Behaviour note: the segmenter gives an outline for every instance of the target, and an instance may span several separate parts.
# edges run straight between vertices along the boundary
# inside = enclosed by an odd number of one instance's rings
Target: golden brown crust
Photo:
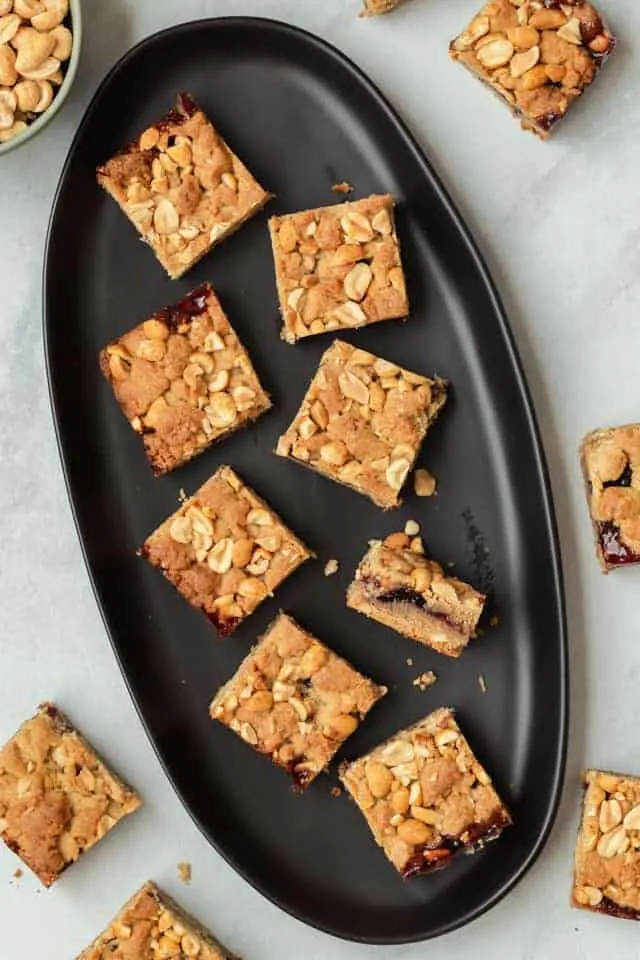
[[[360,15],[362,17],[370,17],[388,13],[397,8],[405,0],[364,0],[364,8]]]
[[[640,778],[588,769],[583,776],[585,789],[582,816],[576,845],[574,882],[572,894],[572,905],[593,911],[629,919],[640,919]]]
[[[243,662],[234,676],[218,691],[210,707],[210,715],[229,727],[258,751],[270,757],[274,763],[291,773],[296,785],[303,790],[324,769],[344,742],[356,729],[372,707],[387,691],[362,675],[347,662],[301,627],[290,617],[282,612]]]
[[[216,626],[221,637],[228,635],[269,595],[312,554],[305,546],[282,522],[265,502],[243,483],[230,467],[222,466],[199,490],[149,536],[140,552],[161,571],[191,605],[201,610]]]
[[[182,960],[196,957],[200,960],[239,960],[217,941],[209,930],[182,909],[152,882],[147,882],[127,903],[105,931],[86,949],[80,954],[77,960]]]
[[[603,62],[615,48],[615,39],[608,30],[601,16],[591,4],[582,0],[526,0],[490,0],[466,29],[451,44],[449,53],[490,86],[509,106],[525,127],[545,140],[573,103],[591,83]]]
[[[511,824],[511,816],[492,785],[490,778],[475,756],[461,732],[451,708],[440,708],[409,728],[400,732],[359,759],[342,767],[341,780],[361,810],[377,842],[396,869],[405,877],[432,871],[448,865],[456,851],[473,852],[499,836],[504,828]]]
[[[172,278],[177,278],[192,267],[199,259],[263,207],[270,198],[188,95],[180,94],[174,108],[160,121],[143,132],[136,141],[97,170],[97,181],[116,201],[147,243]]]
[[[25,723],[0,752],[0,835],[4,841],[40,879],[45,886],[50,886],[67,867],[93,846],[121,820],[140,806],[140,797],[109,769],[54,704],[43,704],[34,718]]]
[[[597,554],[605,573],[619,566],[640,562],[640,423],[620,427],[599,429],[588,434],[581,443],[580,453],[590,515],[595,535]]]
[[[270,218],[269,222],[280,307],[283,323],[281,337],[293,344],[297,339],[333,330],[355,328],[385,320],[406,317],[409,308],[393,214],[394,201],[390,195],[375,195],[368,198]]]
[[[424,437],[446,400],[446,381],[416,374],[337,339],[324,354],[293,423],[278,441],[276,453],[297,461],[367,496],[384,509],[400,505],[400,492],[417,456]]]
[[[400,633],[449,656],[458,657],[474,635],[486,600],[485,596],[463,581],[447,575],[438,563],[425,557],[421,539],[417,537],[412,540],[404,533],[390,534],[384,542],[372,541],[369,550],[361,562],[347,594],[347,605],[361,613],[390,627]]]
[[[165,473],[185,463],[214,443],[255,419],[271,407],[270,399],[263,389],[247,352],[228,320],[210,284],[204,283],[178,303],[163,309],[107,346],[100,354],[100,366],[133,430],[142,435],[146,453],[156,475]]]

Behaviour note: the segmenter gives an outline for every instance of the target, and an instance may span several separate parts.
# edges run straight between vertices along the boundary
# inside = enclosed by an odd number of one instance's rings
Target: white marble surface
[[[636,735],[640,650],[637,570],[603,578],[592,555],[575,452],[581,433],[594,426],[640,419],[637,367],[640,338],[640,187],[638,177],[638,62],[633,48],[640,33],[640,5],[601,0],[621,39],[619,51],[553,143],[542,144],[521,131],[505,110],[461,69],[447,60],[447,41],[473,13],[474,0],[411,0],[404,9],[378,21],[356,21],[356,0],[85,0],[85,42],[77,84],[63,112],[34,142],[0,160],[0,540],[1,545],[0,740],[8,736],[42,698],[56,698],[146,796],[146,807],[48,893],[29,874],[12,881],[17,861],[0,848],[0,956],[13,960],[69,960],[87,943],[143,879],[153,875],[249,960],[293,958],[356,960],[367,955],[458,960],[471,956],[505,960],[574,960],[607,956],[628,960],[639,956],[636,925],[571,911],[567,905],[577,802],[577,773],[585,763],[640,772]],[[61,476],[45,382],[41,330],[40,282],[44,237],[53,193],[66,150],[84,109],[107,68],[138,39],[181,20],[231,13],[280,18],[316,31],[352,56],[380,85],[415,130],[477,236],[505,298],[533,392],[550,464],[564,552],[572,662],[572,719],[567,788],[551,841],[530,874],[504,902],[471,926],[431,944],[392,949],[349,945],[302,926],[259,896],[207,846],[174,795],[141,728],[110,649],[84,569]],[[189,888],[176,879],[176,861],[191,860],[195,879]]]

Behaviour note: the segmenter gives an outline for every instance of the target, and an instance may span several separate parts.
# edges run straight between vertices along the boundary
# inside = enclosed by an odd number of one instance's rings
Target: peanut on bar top
[[[424,437],[446,400],[446,381],[437,378],[431,379],[405,369],[337,339],[325,353],[294,421],[277,443],[277,455],[296,460],[368,496],[379,506],[386,508],[398,506],[400,492],[417,456]]]
[[[368,198],[271,218],[269,222],[275,265],[277,288],[283,324],[282,337],[291,344],[300,338],[342,328],[353,328],[385,320],[405,317],[409,311],[398,241],[393,216],[393,198],[387,194]]]
[[[341,768],[341,780],[360,808],[377,842],[393,865],[405,878],[439,869],[448,865],[456,852],[472,853],[499,836],[504,828],[512,823],[511,817],[458,727],[452,709],[440,708],[411,727],[399,733],[361,758]]]
[[[618,917],[640,920],[640,778],[591,770],[584,773],[585,790],[583,811],[575,854],[575,873],[572,899],[573,905]]]
[[[360,16],[363,17],[368,17],[388,13],[400,5],[404,0],[364,0],[364,9]]]
[[[439,564],[425,556],[421,537],[411,539],[402,532],[389,535],[384,541],[372,541],[368,552],[361,562],[347,594],[347,605],[361,613],[390,627],[398,632],[449,656],[458,657],[474,634],[485,603],[485,596],[461,580],[447,575]]]
[[[181,276],[212,248],[263,207],[270,197],[227,145],[189,94],[183,93],[178,96],[176,104],[160,121],[143,132],[138,139],[97,170],[97,181],[116,201],[173,279]]]
[[[220,636],[226,636],[312,554],[261,499],[243,483],[230,467],[223,466],[146,540],[141,553],[164,574],[191,605],[202,610],[215,625]]]
[[[292,618],[281,612],[258,644],[245,659],[232,679],[220,689],[210,707],[211,716],[229,727],[258,751],[269,756],[275,764],[288,771],[299,789],[304,789],[328,764],[345,740],[354,732],[372,707],[387,691],[362,675],[347,662],[297,624]]]
[[[100,365],[133,429],[142,436],[147,456],[156,475],[170,471],[200,453],[210,445],[251,421],[270,408],[271,402],[261,385],[248,355],[228,320],[211,286],[205,282],[179,302],[163,309],[107,346],[100,354]]]
[[[616,41],[605,25],[601,16],[590,3],[576,0],[491,0],[450,46],[451,57],[461,62],[497,92],[521,121],[523,127],[546,139],[573,103],[591,83],[603,62],[614,49]]]
[[[598,556],[605,572],[622,565],[640,562],[640,423],[626,426],[596,430],[586,436],[581,446],[581,457],[590,513],[595,532]]]
[[[127,903],[105,931],[97,938],[95,942],[81,953],[77,960],[169,960],[186,960],[196,957],[200,960],[240,960],[222,946],[204,926],[184,911],[152,882],[147,882]]]
[[[41,705],[35,717],[25,723],[0,752],[0,836],[47,887],[84,852],[92,847],[122,819],[140,806],[140,798],[110,770],[58,709],[51,703]]]

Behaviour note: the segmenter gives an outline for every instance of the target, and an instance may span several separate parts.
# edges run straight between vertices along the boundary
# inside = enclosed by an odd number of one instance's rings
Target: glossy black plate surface
[[[491,906],[512,887],[537,856],[551,827],[561,786],[567,722],[567,673],[561,574],[547,473],[528,394],[499,299],[470,236],[420,149],[381,95],[345,57],[312,36],[273,21],[234,18],[185,24],[150,38],[128,53],[107,77],[87,111],[63,171],[50,227],[44,280],[46,348],[52,400],[70,496],[96,595],[116,654],[153,743],[182,800],[206,836],[249,882],[296,917],[346,939],[389,943],[425,939],[462,925]],[[329,795],[336,776],[320,777],[303,797],[292,794],[286,777],[207,716],[207,702],[281,606],[391,691],[340,754],[352,757],[441,704],[453,704],[471,742],[512,809],[515,826],[483,853],[459,860],[438,875],[403,883],[374,844],[355,804]],[[367,500],[270,453],[292,416],[329,338],[316,336],[294,347],[281,343],[266,219],[268,214],[336,202],[330,185],[344,179],[355,185],[355,196],[390,191],[399,199],[398,220],[413,311],[408,323],[387,322],[346,338],[410,368],[447,377],[452,385],[450,399],[420,458],[438,476],[438,496],[426,501],[408,491],[404,508],[386,515]],[[204,280],[212,281],[276,405],[255,424],[166,478],[153,479],[140,444],[118,409],[95,359],[102,345]],[[180,281],[170,281],[112,201],[95,185],[94,168],[166,110],[179,89],[191,91],[236,151],[277,199]],[[193,491],[223,462],[231,463],[317,553],[320,561],[308,563],[232,637],[223,641],[134,550],[175,506],[179,490]],[[419,520],[431,554],[492,595],[490,613],[499,617],[457,662],[440,656],[345,609],[345,587],[369,539],[400,528],[410,516]],[[411,681],[427,668],[437,671],[439,682],[424,694]],[[329,557],[340,559],[340,574],[326,579],[321,570]]]

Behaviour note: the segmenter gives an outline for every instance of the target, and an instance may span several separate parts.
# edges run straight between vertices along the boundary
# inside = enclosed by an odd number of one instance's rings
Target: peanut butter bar
[[[431,379],[405,369],[337,339],[325,353],[294,421],[277,443],[276,454],[299,462],[369,497],[379,506],[385,509],[400,505],[400,492],[419,452],[424,437],[446,400],[446,381],[439,378]]]
[[[141,136],[97,170],[98,183],[113,197],[141,235],[142,239],[149,244],[171,278],[178,278],[213,248],[263,207],[270,197],[227,145],[189,94],[181,93],[175,105],[159,122],[145,130]]]
[[[438,870],[448,865],[457,852],[474,853],[499,836],[512,821],[508,811],[493,787],[490,778],[475,756],[457,724],[451,708],[440,708],[408,729],[400,732],[364,756],[341,768],[341,780],[361,810],[377,842],[398,872],[405,878]]]
[[[263,501],[227,466],[221,466],[209,480],[147,539],[140,552],[161,571],[191,605],[200,610],[212,621],[221,637],[231,634],[246,617],[312,554]]]
[[[229,435],[270,408],[271,402],[261,385],[248,355],[227,318],[211,286],[206,282],[190,293],[180,302],[161,310],[107,346],[100,354],[101,369],[113,388],[117,400],[134,430],[142,436],[147,456],[157,476],[184,464],[216,441]]]
[[[200,960],[240,960],[217,941],[206,928],[181,908],[152,882],[147,882],[127,903],[105,931],[86,949],[80,954],[77,960],[151,960],[167,958],[173,960],[186,960],[196,957]]]
[[[402,634],[451,657],[459,657],[474,635],[487,597],[459,579],[447,575],[439,564],[425,556],[421,538],[410,538],[402,532],[389,535],[384,541],[371,541],[369,550],[361,562],[347,593],[347,606],[387,626]]]
[[[384,14],[390,12],[401,4],[404,0],[364,0],[364,8],[360,16],[363,17],[369,17]]]
[[[581,457],[590,514],[595,534],[597,553],[605,573],[617,567],[640,562],[640,423],[626,426],[596,430],[586,436],[581,444]]]
[[[577,0],[491,0],[450,46],[450,57],[461,62],[499,95],[508,105],[523,127],[546,140],[574,102],[591,84],[603,63],[615,47],[615,39],[606,26],[602,17],[590,3]]]
[[[380,321],[405,317],[409,310],[393,213],[394,201],[390,195],[373,196],[364,199],[271,218],[269,222],[275,266],[277,287],[283,325],[281,337],[292,344],[300,338],[333,330],[359,327]]]
[[[582,818],[575,853],[575,872],[572,902],[574,906],[621,918],[640,920],[640,778],[588,769],[583,776],[585,788]]]
[[[138,809],[141,803],[139,796],[109,769],[63,714],[51,702],[39,706],[37,715],[26,722],[0,752],[0,835],[4,841],[38,877],[48,888],[63,871],[100,840],[123,818]]]
[[[357,728],[372,707],[388,691],[362,675],[346,661],[302,628],[290,617],[281,612],[233,676],[218,692],[210,706],[210,715],[232,729],[257,751],[270,757],[275,764],[290,773],[297,789],[304,790],[328,764],[344,742]]]

